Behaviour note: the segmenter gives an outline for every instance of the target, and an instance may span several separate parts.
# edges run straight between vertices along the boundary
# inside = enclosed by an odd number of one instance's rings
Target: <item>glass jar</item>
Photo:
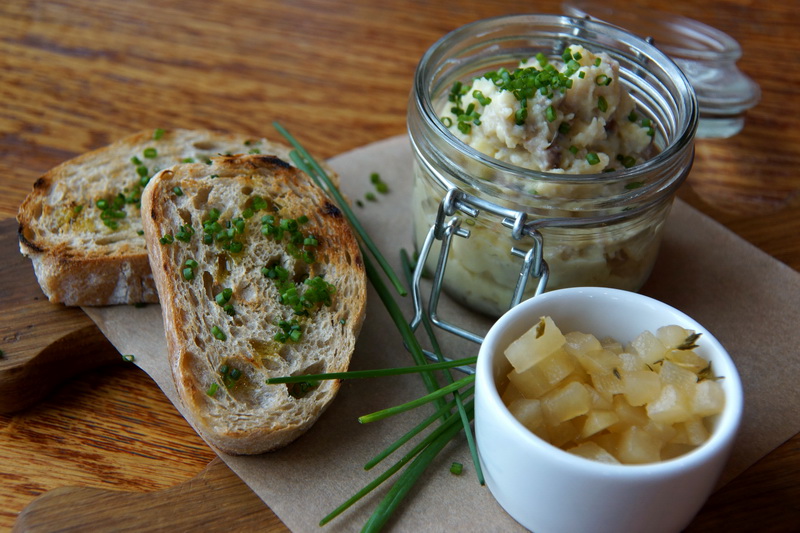
[[[443,37],[424,54],[416,70],[408,114],[408,129],[414,156],[412,206],[415,245],[423,263],[435,273],[445,291],[460,304],[496,317],[516,303],[544,289],[580,286],[604,286],[636,291],[645,283],[655,262],[664,225],[677,189],[691,168],[698,113],[695,92],[676,64],[652,45],[620,28],[601,22],[556,15],[513,15],[479,21],[460,28]],[[551,58],[560,58],[567,47],[579,45],[594,53],[604,52],[619,63],[619,80],[632,96],[637,113],[655,123],[655,155],[640,164],[613,172],[594,174],[563,174],[529,170],[488,156],[463,142],[444,125],[439,116],[455,81],[470,83],[472,79],[502,67],[511,69],[540,52]]]
[[[626,29],[649,40],[678,64],[694,88],[697,96],[699,109],[699,121],[696,138],[728,138],[740,132],[744,125],[746,111],[756,105],[760,99],[761,93],[759,85],[739,69],[736,64],[743,54],[738,42],[728,34],[693,19],[634,5],[627,1],[617,0],[569,0],[561,4],[565,13],[578,18],[591,17]]]

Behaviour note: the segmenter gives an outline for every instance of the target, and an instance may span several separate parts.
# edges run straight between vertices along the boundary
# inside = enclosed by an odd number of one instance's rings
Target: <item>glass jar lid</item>
[[[744,123],[744,112],[757,104],[760,98],[760,88],[755,82],[736,67],[736,61],[741,57],[742,51],[737,41],[727,34],[703,23],[682,16],[635,7],[626,2],[570,0],[561,4],[565,13],[575,17],[588,17],[621,27],[641,37],[649,40],[678,64],[692,84],[698,99],[700,115],[697,137],[718,138],[730,137],[740,131]]]

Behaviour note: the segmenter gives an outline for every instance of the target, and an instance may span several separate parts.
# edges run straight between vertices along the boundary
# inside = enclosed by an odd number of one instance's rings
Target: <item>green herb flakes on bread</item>
[[[140,216],[141,195],[150,178],[162,169],[185,162],[208,163],[216,155],[258,153],[275,155],[289,162],[290,149],[285,145],[241,135],[202,130],[158,130],[137,133],[62,163],[39,178],[18,211],[20,251],[31,259],[39,285],[51,302],[74,306],[143,303],[156,303],[158,299],[148,263]]]
[[[213,157],[210,165],[202,163],[177,165],[154,176],[142,195],[142,221],[153,277],[161,300],[171,369],[185,414],[204,439],[222,451],[233,454],[256,454],[284,446],[306,431],[328,406],[339,388],[338,379],[290,386],[265,384],[267,377],[346,371],[366,312],[366,277],[358,243],[342,213],[306,174],[277,157],[262,154]]]

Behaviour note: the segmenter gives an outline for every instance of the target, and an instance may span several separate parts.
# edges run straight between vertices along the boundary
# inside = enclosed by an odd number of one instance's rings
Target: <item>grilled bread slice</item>
[[[178,165],[155,176],[142,196],[142,218],[151,267],[161,301],[171,367],[176,387],[186,415],[198,432],[215,447],[230,454],[256,454],[284,446],[308,429],[332,401],[340,385],[337,379],[301,385],[266,385],[267,377],[346,371],[365,314],[366,284],[364,266],[356,239],[342,213],[305,173],[272,156],[247,155],[213,158],[213,164]]]
[[[69,305],[107,305],[158,301],[148,263],[140,218],[140,199],[143,188],[157,171],[183,161],[210,162],[210,157],[220,154],[243,154],[253,152],[276,155],[288,161],[289,148],[281,144],[239,135],[203,130],[149,130],[135,134],[109,145],[62,163],[39,178],[18,211],[20,251],[31,259],[39,285],[51,302]]]

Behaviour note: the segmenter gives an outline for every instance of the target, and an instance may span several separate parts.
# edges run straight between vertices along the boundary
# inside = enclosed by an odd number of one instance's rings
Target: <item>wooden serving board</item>
[[[0,278],[3,282],[0,294],[0,307],[8,311],[0,315],[0,336],[4,353],[0,359],[0,413],[8,414],[20,411],[43,399],[58,385],[80,374],[104,365],[121,362],[121,356],[82,310],[49,303],[37,284],[30,261],[19,254],[16,220],[0,220]],[[230,529],[231,524],[260,530],[277,531],[285,528],[271,510],[220,459],[215,459],[193,479],[167,490],[147,493],[124,492],[82,487],[63,487],[45,493],[33,500],[18,516],[13,531],[152,531],[162,529],[177,531]]]

